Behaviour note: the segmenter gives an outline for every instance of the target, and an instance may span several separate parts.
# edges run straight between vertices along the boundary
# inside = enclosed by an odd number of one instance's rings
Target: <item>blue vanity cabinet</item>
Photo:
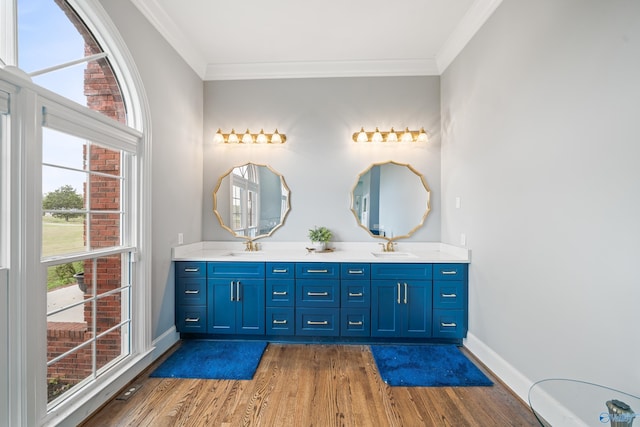
[[[295,267],[294,263],[278,263],[268,262],[266,265],[266,324],[265,326],[267,335],[294,335],[295,329]]]
[[[466,337],[468,320],[467,316],[468,298],[468,264],[435,264],[433,275],[434,282],[433,291],[433,326],[432,335],[436,338],[448,338],[461,339]]]
[[[371,337],[429,338],[432,334],[432,264],[381,263],[371,265]]]
[[[213,334],[242,334],[263,335],[265,331],[265,262],[207,262],[207,303],[208,313],[207,332]]]
[[[342,263],[340,273],[341,279],[340,286],[341,298],[340,321],[340,336],[365,337],[370,336],[370,274],[371,268],[370,264],[360,263]]]
[[[207,313],[206,262],[175,262],[176,319],[176,327],[178,332],[191,333],[206,333],[207,329]]]
[[[296,286],[295,291],[295,311],[296,321],[295,334],[299,336],[339,336],[340,330],[340,263],[295,263]]]

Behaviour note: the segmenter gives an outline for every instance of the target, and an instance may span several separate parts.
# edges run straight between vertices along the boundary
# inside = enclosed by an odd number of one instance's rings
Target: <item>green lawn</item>
[[[47,256],[80,252],[84,250],[83,225],[83,218],[75,218],[71,219],[67,222],[62,218],[56,218],[49,216],[44,216],[42,225],[43,227],[43,239],[42,256]],[[48,275],[47,286],[48,290],[67,285],[75,282],[72,273],[82,270],[82,262],[77,262],[70,266],[54,266],[48,268]]]

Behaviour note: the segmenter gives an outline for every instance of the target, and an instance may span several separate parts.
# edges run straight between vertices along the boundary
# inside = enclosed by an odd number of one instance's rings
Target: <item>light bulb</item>
[[[387,136],[386,141],[389,142],[397,142],[398,140],[398,139],[397,135],[392,127],[390,131]]]
[[[276,129],[274,133],[272,134],[271,139],[271,143],[282,143],[282,139],[281,136]]]
[[[267,138],[262,128],[259,134],[258,134],[256,139],[256,143],[261,143],[259,144],[267,143]]]
[[[421,128],[417,140],[419,142],[428,142],[428,136],[424,129],[425,128]]]
[[[224,137],[220,128],[219,128],[215,134],[213,140],[214,143],[224,143]]]
[[[250,132],[248,128],[242,137],[242,143],[253,143],[253,137]]]
[[[228,137],[227,142],[230,143],[238,143],[239,141],[238,137],[233,128],[232,130]]]
[[[405,142],[411,142],[413,141],[413,137],[407,126],[401,138],[402,141]]]
[[[357,138],[357,142],[368,142],[368,137],[363,127],[362,127],[360,132],[358,133]]]
[[[383,140],[383,139],[382,135],[377,127],[376,127],[375,131],[372,137],[372,142],[382,142]]]

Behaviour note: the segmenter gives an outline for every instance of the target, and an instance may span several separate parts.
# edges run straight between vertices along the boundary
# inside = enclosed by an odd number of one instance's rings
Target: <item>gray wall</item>
[[[291,211],[284,226],[267,239],[277,241],[307,241],[307,231],[314,226],[326,226],[334,231],[334,241],[372,241],[372,250],[377,243],[356,222],[350,210],[350,194],[359,174],[375,162],[392,160],[410,164],[425,176],[432,190],[432,211],[423,228],[411,239],[419,241],[440,241],[440,235],[440,113],[440,77],[390,77],[386,78],[343,78],[205,82],[204,109],[204,183],[203,240],[234,240],[230,233],[221,228],[213,212],[213,191],[220,176],[230,168],[249,161],[269,165],[282,174],[291,190]],[[376,146],[354,143],[350,136],[362,126],[372,130],[377,126],[387,130],[392,126],[399,130],[407,126],[413,129],[423,126],[433,134],[429,144],[412,146],[388,144]],[[228,133],[232,128],[241,133],[248,128],[257,133],[262,128],[268,133],[276,128],[287,135],[287,143],[275,146],[215,145],[212,137],[218,128]]]
[[[145,220],[152,221],[153,254],[152,269],[152,334],[153,340],[174,326],[174,283],[171,262],[171,248],[178,244],[177,233],[184,233],[184,243],[200,241],[202,236],[202,174],[203,82],[128,0],[109,0],[102,2],[125,41],[133,57],[143,80],[151,111],[152,158],[152,217]]]
[[[640,2],[627,0],[506,0],[442,76],[442,240],[457,243],[460,233],[466,233],[468,246],[473,250],[470,278],[470,332],[477,340],[473,346],[482,350],[482,343],[506,364],[489,366],[508,376],[510,365],[530,380],[557,377],[584,379],[640,395],[640,333],[640,274],[636,265],[640,257],[640,181],[638,123],[640,116]],[[461,197],[461,209],[454,209],[456,196]]]

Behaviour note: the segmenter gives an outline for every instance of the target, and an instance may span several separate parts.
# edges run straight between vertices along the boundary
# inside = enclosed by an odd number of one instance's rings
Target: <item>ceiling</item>
[[[209,0],[132,0],[137,7],[203,80],[218,80],[320,77],[440,75],[503,0]]]

